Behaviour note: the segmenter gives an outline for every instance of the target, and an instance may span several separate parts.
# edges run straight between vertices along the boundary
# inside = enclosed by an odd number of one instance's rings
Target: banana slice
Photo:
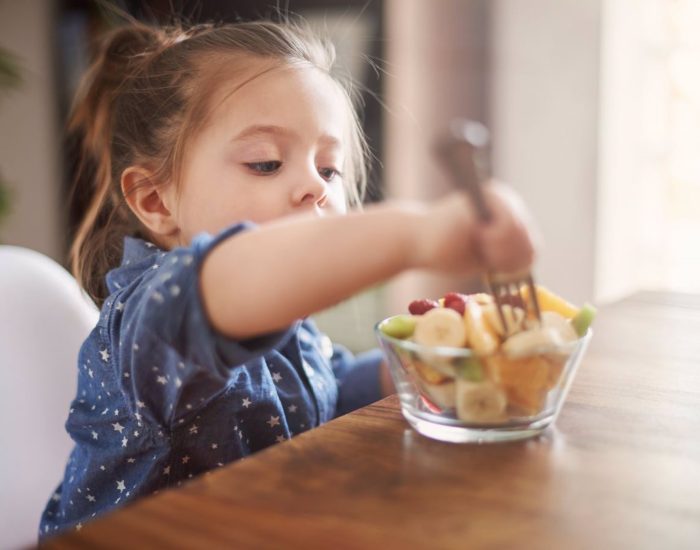
[[[543,311],[541,314],[541,322],[543,327],[555,329],[557,331],[564,342],[572,342],[578,339],[578,335],[576,331],[569,320],[559,313],[551,311]]]
[[[481,423],[496,422],[503,420],[507,402],[504,392],[493,383],[488,381],[475,383],[464,379],[457,379],[456,386],[456,409],[458,418],[466,422],[477,422]]]
[[[494,352],[498,346],[498,340],[496,335],[486,321],[484,317],[482,307],[474,300],[468,300],[466,304],[464,316],[464,322],[466,329],[466,334],[470,347],[479,355],[488,355]]]
[[[503,304],[502,309],[506,323],[506,330],[504,333],[503,325],[500,318],[496,304],[492,303],[483,306],[483,313],[486,321],[493,331],[500,336],[509,336],[522,330],[525,319],[525,312],[520,308],[514,308],[508,304]]]
[[[509,337],[502,345],[502,349],[509,357],[518,357],[534,355],[554,351],[566,344],[564,340],[557,329],[550,327],[541,327],[532,329],[517,333]]]
[[[438,346],[443,347],[463,347],[466,343],[467,339],[465,327],[465,323],[459,313],[449,308],[434,308],[418,318],[416,324],[413,335],[414,341],[419,344],[432,347]]]

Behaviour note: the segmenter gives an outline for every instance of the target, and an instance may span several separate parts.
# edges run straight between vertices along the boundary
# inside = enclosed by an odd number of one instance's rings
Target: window
[[[694,0],[614,0],[604,3],[602,57],[599,212],[596,290],[600,298],[611,298],[643,288],[669,289],[687,292],[700,292],[700,37],[700,3]]]

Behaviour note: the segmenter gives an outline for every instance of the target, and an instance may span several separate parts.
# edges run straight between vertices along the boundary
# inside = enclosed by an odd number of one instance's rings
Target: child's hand
[[[511,272],[529,268],[535,256],[534,236],[529,214],[518,195],[505,185],[493,183],[484,189],[485,198],[492,216],[488,223],[480,222],[469,197],[461,192],[451,194],[431,206],[425,216],[425,222],[417,230],[415,257],[417,267],[429,268],[457,272],[482,271]]]
[[[497,272],[509,273],[529,268],[534,260],[536,245],[536,231],[529,212],[520,197],[508,186],[498,183],[491,183],[485,190],[486,199],[492,218],[488,224],[477,224],[474,242],[478,259],[482,268]]]

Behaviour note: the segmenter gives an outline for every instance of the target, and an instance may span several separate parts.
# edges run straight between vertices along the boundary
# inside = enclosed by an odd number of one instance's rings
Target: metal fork
[[[481,222],[487,223],[491,220],[492,215],[485,201],[482,186],[486,179],[480,175],[486,172],[483,152],[489,141],[489,133],[485,126],[477,122],[464,119],[456,119],[451,122],[447,136],[436,143],[435,152],[444,165],[456,185],[468,192]],[[534,280],[529,269],[521,272],[511,273],[486,272],[485,281],[497,307],[498,314],[504,330],[504,335],[508,335],[508,327],[503,306],[519,307],[528,315],[527,301],[522,294],[523,286],[527,287],[532,310],[538,322],[541,322],[540,310]]]

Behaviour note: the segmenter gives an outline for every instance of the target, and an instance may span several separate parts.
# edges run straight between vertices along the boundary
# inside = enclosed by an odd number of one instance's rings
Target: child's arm
[[[532,258],[532,247],[528,233],[516,212],[494,191],[488,196],[495,214],[493,222],[484,228],[477,226],[469,200],[465,195],[456,193],[431,205],[383,205],[369,208],[364,212],[322,218],[303,216],[280,220],[231,238],[216,247],[204,260],[201,277],[201,291],[206,311],[215,329],[227,336],[243,339],[283,328],[294,321],[330,306],[366,287],[411,268],[430,268],[464,273],[487,266],[497,268],[528,266]],[[490,243],[492,250],[482,250],[481,241]]]

